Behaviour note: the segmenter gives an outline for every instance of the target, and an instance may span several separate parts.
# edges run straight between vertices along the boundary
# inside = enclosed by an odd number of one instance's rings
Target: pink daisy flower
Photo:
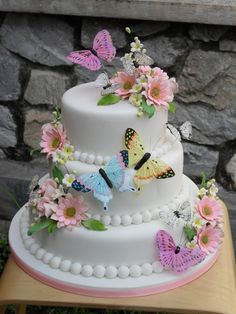
[[[118,83],[120,85],[119,89],[116,90],[116,94],[123,97],[124,98],[128,98],[131,93],[131,90],[133,86],[135,83],[135,77],[130,75],[125,72],[117,72],[117,76],[116,76],[111,79],[111,83],[116,84]]]
[[[223,233],[221,229],[217,227],[213,227],[210,225],[206,225],[200,230],[199,231],[197,235],[197,242],[201,250],[207,254],[212,253],[216,250],[218,246],[221,242],[221,239],[223,235]]]
[[[51,219],[58,221],[57,225],[59,228],[62,227],[72,227],[78,225],[80,225],[81,221],[85,220],[88,218],[86,213],[87,209],[83,203],[81,198],[79,197],[73,197],[69,192],[64,199],[64,197],[59,198],[58,206],[53,214],[52,213]]]
[[[146,87],[146,89],[143,93],[147,99],[147,100],[149,104],[153,104],[156,106],[164,106],[168,107],[170,102],[173,100],[174,96],[172,88],[172,85],[169,80],[165,79],[164,79],[160,76],[161,77],[156,77],[152,79],[150,79]]]
[[[50,123],[49,123],[42,125],[42,130],[43,132],[40,144],[43,153],[47,153],[47,157],[50,157],[52,154],[54,152],[62,149],[66,142],[66,134],[62,124],[54,125]]]
[[[198,202],[197,207],[197,209],[199,213],[202,217],[208,221],[220,221],[223,215],[222,209],[220,205],[215,199],[205,196]]]
[[[153,70],[152,69],[150,66],[139,66],[137,70],[137,71],[140,76],[143,75],[150,76]]]

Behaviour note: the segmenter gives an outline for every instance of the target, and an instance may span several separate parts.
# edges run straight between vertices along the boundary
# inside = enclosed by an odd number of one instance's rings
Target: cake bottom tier
[[[156,234],[158,230],[165,230],[172,235],[177,245],[183,241],[183,226],[171,227],[167,225],[159,219],[137,225],[110,227],[104,232],[91,231],[81,227],[75,228],[71,231],[64,229],[57,230],[52,236],[43,231],[33,236],[27,236],[28,227],[31,223],[28,209],[24,206],[15,216],[11,225],[9,238],[13,254],[18,264],[34,277],[47,284],[66,291],[89,295],[109,297],[115,296],[119,297],[150,294],[168,290],[184,284],[196,278],[206,271],[216,261],[217,253],[208,256],[202,263],[190,268],[186,272],[178,274],[164,270],[158,259],[158,249],[156,243]],[[189,194],[186,199],[193,205],[197,195],[197,188],[191,180],[187,179],[189,183]]]

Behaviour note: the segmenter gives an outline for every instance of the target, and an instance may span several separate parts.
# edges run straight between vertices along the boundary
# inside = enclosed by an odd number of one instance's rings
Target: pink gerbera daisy
[[[87,209],[83,203],[81,198],[79,197],[73,197],[69,192],[64,199],[64,197],[59,198],[58,206],[56,210],[51,217],[53,219],[59,222],[57,224],[59,228],[64,226],[69,227],[80,225],[81,221],[85,220],[88,218],[86,213]]]
[[[198,211],[201,216],[205,219],[209,221],[220,221],[223,215],[222,209],[220,205],[215,199],[205,196],[198,202],[197,207]]]
[[[197,242],[199,246],[202,251],[208,254],[214,252],[218,246],[221,242],[221,239],[223,235],[223,233],[221,229],[217,227],[213,227],[210,225],[206,225],[200,230],[199,231],[197,235]]]
[[[119,85],[119,89],[116,90],[116,93],[124,98],[128,98],[131,93],[131,90],[133,86],[135,83],[135,77],[126,73],[127,72],[117,72],[117,76],[116,76],[111,79],[111,83],[116,84],[118,83]]]
[[[42,130],[43,132],[41,140],[40,145],[43,149],[42,150],[43,153],[47,153],[47,157],[50,157],[52,154],[54,152],[62,149],[66,142],[66,134],[62,124],[55,125],[50,123],[48,123],[43,125]]]
[[[166,79],[161,76],[157,76],[152,79],[150,79],[146,87],[146,89],[143,93],[147,99],[148,103],[155,104],[153,105],[158,106],[162,105],[168,107],[169,103],[173,100],[174,96],[172,88],[172,85],[169,80]]]

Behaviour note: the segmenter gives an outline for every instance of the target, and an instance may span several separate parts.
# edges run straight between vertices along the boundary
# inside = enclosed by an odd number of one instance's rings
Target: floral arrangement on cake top
[[[182,204],[179,210],[160,212],[160,217],[166,224],[174,226],[179,225],[183,226],[183,238],[182,236],[177,245],[170,234],[163,230],[158,230],[156,237],[157,244],[159,251],[159,258],[164,269],[171,270],[177,273],[182,272],[195,265],[201,262],[210,254],[215,252],[221,243],[224,234],[223,229],[223,210],[219,199],[217,196],[218,189],[215,183],[215,179],[212,179],[206,182],[204,174],[202,182],[198,195],[198,200],[193,211],[190,202],[187,201]]]
[[[97,105],[104,106],[114,104],[118,102],[122,99],[127,99],[133,105],[137,107],[137,116],[141,116],[145,113],[149,118],[153,117],[157,109],[162,106],[173,112],[175,111],[175,106],[173,102],[174,95],[179,90],[175,78],[171,78],[161,69],[157,67],[151,67],[154,63],[151,57],[146,54],[146,50],[140,40],[137,36],[133,36],[133,40],[130,44],[130,51],[120,58],[123,68],[119,71],[110,79],[106,73],[101,73],[97,78],[95,83],[97,87],[101,89],[102,96]],[[69,60],[86,68],[92,71],[99,70],[102,66],[100,59],[111,62],[117,52],[113,45],[111,36],[107,30],[102,30],[95,36],[92,50],[81,50],[72,52],[68,57]],[[126,27],[126,32],[132,36],[131,28]]]

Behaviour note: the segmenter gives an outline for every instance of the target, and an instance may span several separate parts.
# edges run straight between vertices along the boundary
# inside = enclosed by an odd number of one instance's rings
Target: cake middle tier
[[[142,213],[146,211],[151,211],[161,206],[171,203],[178,195],[179,197],[184,193],[183,170],[183,152],[181,143],[176,140],[171,134],[167,137],[171,140],[169,150],[159,157],[162,160],[172,168],[175,173],[174,177],[163,179],[153,179],[150,183],[143,186],[139,192],[119,192],[113,188],[112,191],[113,197],[109,204],[109,210],[105,214],[112,216],[131,216]],[[66,163],[66,169],[62,165],[62,170],[72,173],[73,171],[77,172],[78,176],[87,173],[99,171],[100,166],[92,165],[78,161],[71,161]],[[84,193],[75,191],[73,189],[73,193],[79,193],[83,196],[89,212],[92,216],[97,215],[104,215],[103,205],[93,197],[93,192]],[[113,224],[120,224],[119,222],[120,218],[117,218],[117,222]],[[136,217],[138,222],[141,219]]]

